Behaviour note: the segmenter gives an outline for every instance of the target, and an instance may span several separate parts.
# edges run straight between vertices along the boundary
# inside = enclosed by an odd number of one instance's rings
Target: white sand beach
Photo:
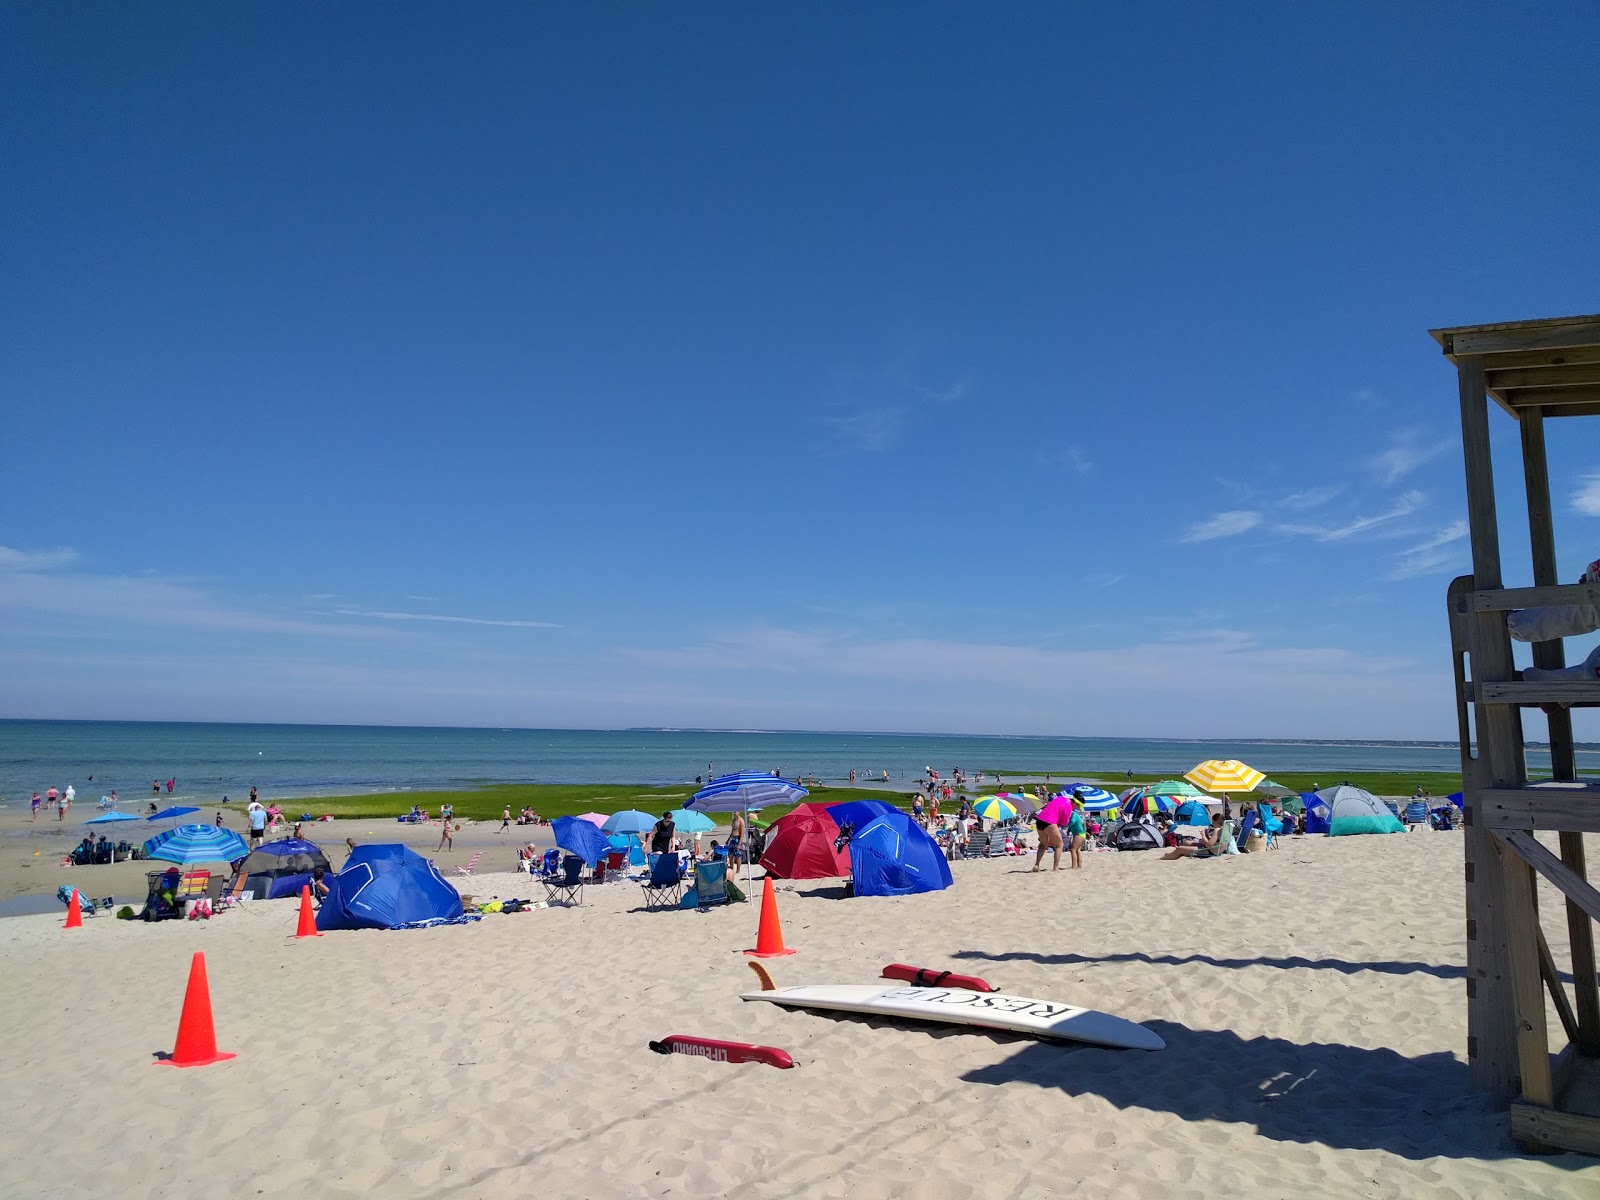
[[[869,983],[889,961],[963,969],[1017,992],[1119,1013],[1159,1032],[1169,1048],[1155,1053],[1078,1048],[1004,1035],[790,1011],[738,999],[756,983],[740,950],[755,943],[758,906],[644,913],[636,884],[587,888],[582,906],[491,916],[471,925],[410,932],[345,932],[296,941],[294,901],[256,903],[205,922],[127,923],[96,916],[69,933],[60,914],[0,920],[0,1015],[7,1030],[0,1066],[13,1100],[0,1135],[0,1194],[19,1197],[327,1196],[800,1197],[1003,1197],[1068,1193],[1097,1197],[1592,1197],[1600,1194],[1600,1163],[1577,1156],[1530,1158],[1515,1151],[1504,1114],[1469,1091],[1465,1061],[1460,835],[1287,839],[1276,853],[1166,863],[1153,854],[1090,854],[1084,871],[1034,875],[1014,859],[955,863],[955,887],[931,896],[843,900],[827,881],[779,885],[784,936],[798,954],[769,963],[777,983]],[[237,1059],[189,1071],[151,1064],[172,1046],[193,951],[205,951],[219,1043]],[[789,1071],[651,1054],[646,1043],[673,1032],[765,1043],[790,1050],[799,1066]],[[507,834],[464,891],[533,897],[534,880],[509,872],[515,845]],[[441,862],[450,869],[486,837],[481,825]],[[1553,903],[1544,920],[1559,960],[1566,934]],[[370,841],[393,830],[352,821]]]

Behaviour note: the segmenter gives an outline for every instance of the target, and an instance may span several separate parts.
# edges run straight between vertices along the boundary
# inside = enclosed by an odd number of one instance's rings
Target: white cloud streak
[[[1404,430],[1393,436],[1392,445],[1369,460],[1368,464],[1383,485],[1391,487],[1422,466],[1450,450],[1456,443],[1450,439],[1427,441],[1420,430]]]
[[[52,570],[76,561],[78,557],[76,551],[66,548],[43,551],[26,551],[0,545],[0,571],[28,572]]]
[[[543,628],[550,629],[563,628],[558,624],[545,621],[513,619],[494,619],[442,614],[400,612],[358,609],[339,609],[334,611],[339,615],[402,622],[408,621],[445,623],[514,628]]]
[[[1243,510],[1218,513],[1207,520],[1192,525],[1182,536],[1182,541],[1192,543],[1205,542],[1244,533],[1258,526],[1262,520],[1262,515],[1258,512]]]
[[[1594,473],[1585,476],[1573,494],[1571,503],[1574,510],[1587,516],[1600,516],[1600,473]]]
[[[1390,580],[1402,580],[1436,572],[1453,564],[1464,565],[1460,551],[1454,544],[1464,539],[1469,527],[1465,520],[1458,520],[1445,527],[1427,539],[1407,549],[1398,556],[1396,565],[1389,575]]]

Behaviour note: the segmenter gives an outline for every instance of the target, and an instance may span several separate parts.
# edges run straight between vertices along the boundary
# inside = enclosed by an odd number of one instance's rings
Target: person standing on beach
[[[502,823],[499,832],[504,833],[509,829],[511,818],[511,811],[508,805],[503,808]]]
[[[250,833],[250,839],[252,846],[258,845],[263,841],[267,819],[266,809],[257,802],[251,804],[247,810]]]
[[[1086,836],[1086,826],[1080,803],[1074,800],[1071,814],[1065,832],[1065,836],[1069,843],[1070,869],[1082,869],[1082,849]]]
[[[448,848],[453,851],[453,836],[454,828],[450,819],[445,819],[442,823],[441,839],[436,853]]]
[[[676,831],[675,824],[670,811],[663,811],[661,818],[652,829],[651,840],[651,854],[664,854],[673,851],[673,841]]]
[[[41,795],[36,789],[32,794],[31,801],[31,807],[32,821],[36,822],[38,813],[41,803]]]
[[[252,785],[249,796],[249,805],[255,805],[258,801],[258,790],[256,786]]]

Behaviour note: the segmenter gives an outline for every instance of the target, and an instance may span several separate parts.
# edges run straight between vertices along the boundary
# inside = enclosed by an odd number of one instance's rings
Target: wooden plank
[[[1552,350],[1535,350],[1483,355],[1485,371],[1518,370],[1535,370],[1542,367],[1591,364],[1600,363],[1600,345]]]
[[[1461,330],[1439,331],[1445,335],[1441,342],[1444,352],[1451,356],[1473,356],[1522,350],[1559,349],[1600,345],[1600,317],[1586,317],[1490,327],[1469,327]]]
[[[1516,1101],[1511,1107],[1512,1135],[1519,1141],[1535,1147],[1551,1147],[1600,1156],[1600,1117],[1562,1112],[1553,1108]]]
[[[1600,789],[1582,787],[1574,791],[1542,786],[1535,788],[1513,789],[1480,789],[1466,797],[1475,802],[1477,822],[1488,829],[1509,829],[1600,833]]]
[[[1494,390],[1495,398],[1517,410],[1538,406],[1550,406],[1553,410],[1551,416],[1561,415],[1561,409],[1573,406],[1592,406],[1600,403],[1600,386],[1590,385],[1562,387],[1531,387],[1506,391]]]
[[[1536,924],[1537,942],[1541,978],[1556,1010],[1569,1042],[1576,1043],[1579,1037],[1579,1030],[1575,1014],[1564,990],[1559,969],[1555,962],[1542,927]],[[1559,1094],[1559,1087],[1553,1083],[1555,1094]]]
[[[1486,366],[1487,386],[1492,391],[1500,391],[1504,389],[1553,388],[1600,385],[1600,361],[1526,366],[1496,370]],[[1596,351],[1596,359],[1600,360],[1600,351]]]
[[[1516,1020],[1516,1038],[1522,1095],[1527,1102],[1553,1107],[1555,1096],[1545,1016],[1545,999],[1537,950],[1538,920],[1535,896],[1535,876],[1528,862],[1512,860],[1507,865],[1506,913],[1512,961],[1512,989]]]
[[[1475,699],[1478,704],[1504,706],[1514,705],[1535,706],[1546,704],[1572,704],[1589,705],[1600,704],[1600,679],[1594,680],[1490,681],[1475,683]]]
[[[1472,591],[1466,601],[1474,611],[1499,611],[1532,607],[1543,607],[1577,605],[1600,605],[1600,585],[1575,583],[1563,585],[1558,584],[1521,588],[1481,589]]]
[[[1547,979],[1570,1041],[1588,1054],[1600,1053],[1600,992],[1593,924],[1580,905],[1568,899],[1564,902],[1574,980],[1574,1013],[1564,1007],[1566,997],[1541,931],[1541,957],[1550,971]],[[1542,408],[1526,413],[1520,423],[1534,585],[1555,586],[1559,577]],[[1576,763],[1571,709],[1559,707],[1545,710],[1554,780],[1575,781]],[[1561,862],[1578,877],[1587,877],[1583,834],[1564,830],[1559,836]],[[1536,643],[1531,649],[1535,667],[1555,669],[1565,666],[1563,643],[1558,640]],[[1600,363],[1591,366],[1545,368],[1569,379],[1571,371],[1600,372]]]
[[[1578,905],[1595,920],[1600,920],[1600,893],[1584,878],[1575,874],[1561,859],[1537,841],[1530,831],[1502,830],[1494,835],[1508,847],[1531,869],[1542,875],[1565,896]]]
[[[1507,927],[1507,859],[1490,830],[1475,822],[1470,808],[1462,837],[1469,875],[1466,886],[1469,1071],[1473,1088],[1507,1100],[1515,1093],[1518,1043],[1510,938]],[[1500,589],[1502,581],[1488,421],[1488,401],[1481,358],[1468,356],[1457,367],[1468,517],[1475,586],[1484,590]],[[1518,787],[1526,780],[1517,709],[1475,702],[1476,757],[1463,750],[1463,769],[1468,787]],[[1479,611],[1466,622],[1472,678],[1499,682],[1514,678],[1514,666],[1503,616]]]

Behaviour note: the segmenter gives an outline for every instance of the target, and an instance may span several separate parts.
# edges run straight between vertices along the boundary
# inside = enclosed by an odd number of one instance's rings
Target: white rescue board
[[[1046,1000],[1000,993],[981,993],[959,989],[915,987],[885,988],[875,985],[820,985],[784,987],[742,994],[742,999],[765,1001],[789,1007],[846,1012],[997,1029],[1033,1036],[1117,1048],[1160,1050],[1166,1048],[1162,1037],[1138,1024],[1109,1014]]]

